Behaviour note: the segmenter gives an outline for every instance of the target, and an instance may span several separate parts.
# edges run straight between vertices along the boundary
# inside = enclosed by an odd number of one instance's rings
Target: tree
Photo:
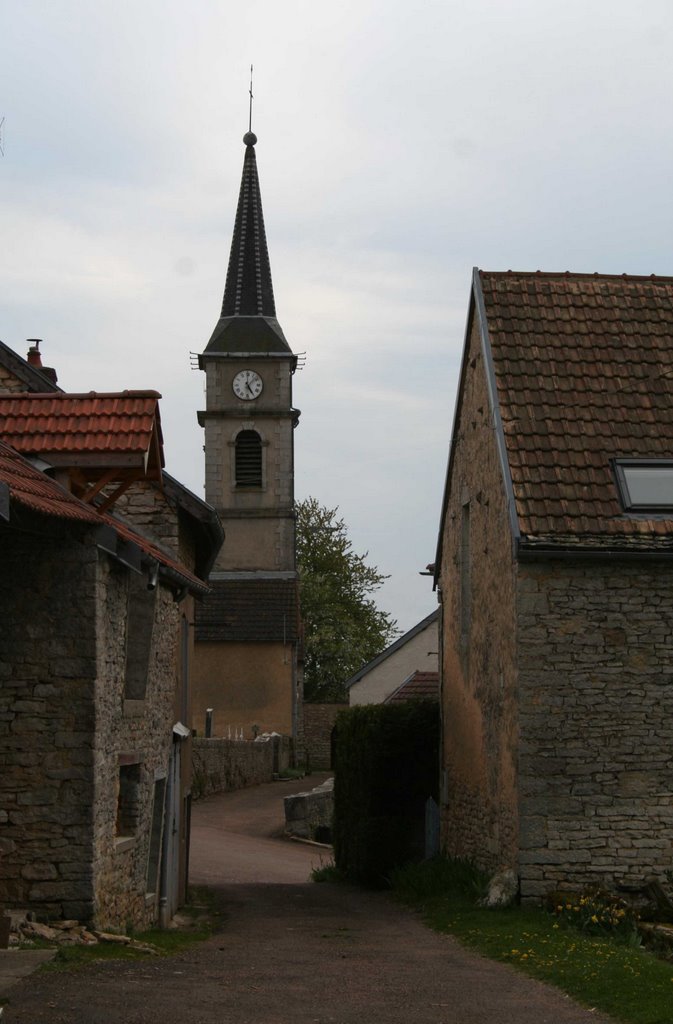
[[[301,612],[304,625],[304,691],[306,701],[347,701],[344,683],[352,674],[387,647],[399,632],[395,622],[388,613],[379,610],[370,595],[379,588],[387,577],[366,563],[367,553],[358,556],[352,548],[343,519],[337,518],[338,508],[330,509],[320,505],[316,499],[310,497],[296,504],[297,526],[297,558],[300,583]]]

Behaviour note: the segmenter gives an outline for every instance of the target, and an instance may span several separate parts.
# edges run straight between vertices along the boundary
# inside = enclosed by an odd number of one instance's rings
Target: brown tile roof
[[[627,515],[622,509],[611,460],[620,457],[673,458],[673,278],[479,271],[475,276],[477,303],[481,291],[522,546],[557,544],[618,548],[673,548],[673,517]]]
[[[384,704],[401,703],[411,700],[439,700],[439,673],[435,671],[424,671],[416,670],[403,682],[401,686],[385,699]]]
[[[24,454],[38,455],[45,458],[64,456],[100,456],[116,462],[120,455],[136,461],[151,458],[163,465],[162,437],[158,402],[160,395],[154,391],[126,391],[119,393],[70,394],[61,392],[45,394],[26,393],[0,394],[0,434],[5,441]]]
[[[39,514],[58,519],[73,520],[96,527],[106,526],[113,531],[115,536],[133,544],[145,555],[159,562],[167,576],[179,585],[185,585],[200,595],[208,591],[207,585],[181,563],[163,551],[125,523],[108,514],[100,514],[33,466],[15,450],[0,440],[0,485],[8,489],[10,501]]]
[[[250,641],[291,642],[297,640],[299,633],[298,585],[295,579],[258,578],[251,580],[234,579],[210,581],[211,592],[199,605],[196,611],[196,623],[195,636],[198,641]]]

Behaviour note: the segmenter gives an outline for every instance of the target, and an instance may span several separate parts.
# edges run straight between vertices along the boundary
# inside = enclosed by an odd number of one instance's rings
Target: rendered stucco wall
[[[438,670],[438,624],[435,620],[382,662],[373,668],[360,680],[351,686],[349,692],[349,702],[350,706],[381,703],[392,693],[415,671],[430,672]]]
[[[475,322],[471,333],[460,419],[454,439],[452,488],[443,529],[442,561],[440,579],[442,606],[442,749],[443,774],[441,790],[442,845],[449,855],[470,858],[485,870],[516,866],[518,833],[516,676],[515,663],[514,567],[505,493],[496,446],[480,340]],[[469,530],[462,521],[469,515]]]
[[[518,587],[519,629],[521,828],[520,872],[523,899],[537,897],[556,887],[580,888],[592,884],[613,888],[621,881],[639,881],[670,869],[673,859],[673,575],[666,564],[614,561],[606,563],[572,561],[520,564]]]
[[[261,732],[275,731],[288,736],[293,736],[293,706],[295,645],[271,642],[258,644],[202,642],[195,646],[194,683],[194,695],[192,711],[192,727],[196,729],[198,735],[204,735],[206,708],[213,708],[213,735],[232,739],[242,729],[245,740],[254,738],[253,725]]]

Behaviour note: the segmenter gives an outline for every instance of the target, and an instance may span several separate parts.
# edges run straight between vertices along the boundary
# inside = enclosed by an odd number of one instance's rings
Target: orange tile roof
[[[160,563],[167,575],[180,585],[185,585],[200,595],[208,592],[209,587],[184,565],[158,547],[124,522],[108,514],[100,514],[33,466],[12,447],[0,440],[0,483],[8,488],[11,501],[40,514],[59,519],[73,520],[99,527],[103,525],[110,527],[118,537],[133,543],[146,555]]]
[[[156,391],[126,391],[119,393],[70,394],[61,392],[42,394],[27,393],[0,394],[0,437],[24,454],[40,455],[45,458],[58,455],[96,455],[109,456],[121,454],[147,458],[154,438],[158,450],[157,459],[163,467],[163,447],[158,400],[161,396]]]
[[[15,450],[0,440],[0,481],[8,486],[11,499],[25,507],[51,517],[77,520],[82,522],[100,524],[101,516],[53,480],[35,468]]]
[[[673,278],[478,271],[474,278],[478,305],[482,298],[503,432],[522,545],[563,544],[597,548],[673,548],[673,516],[629,515],[622,509],[611,460],[618,458],[673,458]]]

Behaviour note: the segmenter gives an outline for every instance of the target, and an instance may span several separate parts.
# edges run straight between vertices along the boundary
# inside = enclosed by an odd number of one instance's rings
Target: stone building
[[[206,500],[215,507],[223,523],[227,537],[210,577],[211,593],[197,610],[194,726],[202,734],[207,710],[212,709],[213,735],[254,737],[257,732],[276,732],[297,738],[301,704],[298,589],[295,553],[294,468],[294,432],[300,413],[292,405],[292,379],[298,363],[277,320],[256,163],[254,134],[244,136],[245,156],[221,315],[198,364],[206,375],[206,408],[199,413],[199,423],[205,428]]]
[[[534,900],[555,887],[617,886],[670,870],[673,844],[673,561],[673,278],[558,274],[492,273],[475,270],[449,460],[436,565],[441,607],[443,718],[443,842],[448,854],[472,858],[486,869],[512,868],[519,873],[522,898]]]
[[[381,653],[356,672],[345,684],[349,694],[349,704],[353,706],[359,704],[382,703],[394,693],[415,673],[437,672],[439,647],[438,628],[439,613],[436,609],[395,641]]]
[[[0,592],[0,764],[0,905],[26,908],[46,916],[84,919],[109,928],[166,923],[185,895],[188,856],[190,785],[189,682],[194,598],[207,592],[206,577],[223,536],[215,512],[164,473],[157,393],[72,396],[55,387],[50,393],[8,390],[0,396]],[[25,386],[44,387],[27,362],[0,352],[4,386],[11,375]],[[107,509],[115,503],[126,506],[113,516]]]

